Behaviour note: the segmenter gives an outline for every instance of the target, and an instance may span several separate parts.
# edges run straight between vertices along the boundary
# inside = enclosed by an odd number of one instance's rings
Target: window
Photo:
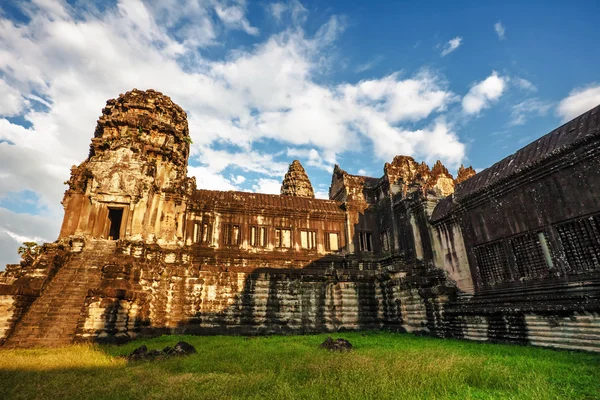
[[[204,244],[211,243],[212,239],[212,224],[205,222],[206,223],[198,224],[200,223],[195,224],[195,242]]]
[[[250,245],[254,247],[265,247],[267,244],[267,231],[266,227],[258,226],[252,226],[250,232]]]
[[[224,245],[240,245],[240,225],[233,225],[227,224],[225,226],[224,224],[223,241]]]
[[[331,251],[338,251],[339,249],[339,240],[338,233],[332,232],[329,232],[325,233],[325,242],[326,250]]]
[[[507,264],[507,259],[504,247],[503,242],[497,242],[487,245],[479,246],[474,249],[475,256],[479,269],[483,284],[490,285],[500,282],[506,281],[510,279],[510,273]]]
[[[316,244],[316,232],[314,231],[301,231],[301,247],[304,249],[314,249],[317,247]]]
[[[291,230],[289,229],[277,228],[275,230],[275,245],[276,247],[285,248],[290,248],[291,246]]]
[[[383,251],[387,252],[391,251],[390,250],[389,231],[387,230],[381,234],[381,239],[383,250]]]
[[[359,232],[359,250],[362,251],[366,251],[370,252],[373,251],[372,238],[372,233],[370,232]]]
[[[600,269],[600,217],[599,215],[568,222],[555,227],[560,241],[564,250],[565,257],[570,271],[575,272]]]
[[[515,265],[520,278],[535,278],[547,275],[550,267],[552,267],[552,260],[547,243],[546,237],[542,231],[538,233],[530,233],[509,239],[513,254],[515,258]]]

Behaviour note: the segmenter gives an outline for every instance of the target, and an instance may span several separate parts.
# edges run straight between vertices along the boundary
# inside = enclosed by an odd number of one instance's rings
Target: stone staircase
[[[4,348],[55,347],[68,345],[73,342],[89,289],[97,288],[101,283],[102,268],[116,248],[116,241],[93,241],[86,245],[82,252],[73,254],[70,260],[59,270],[51,281],[47,283],[41,295],[30,307],[18,322],[12,333],[4,344]]]

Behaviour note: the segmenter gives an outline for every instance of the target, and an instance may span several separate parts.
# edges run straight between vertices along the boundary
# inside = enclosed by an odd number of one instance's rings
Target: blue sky
[[[550,2],[446,2],[289,1],[285,2],[218,0],[121,0],[109,2],[38,0],[1,3],[0,8],[0,207],[0,265],[18,260],[16,249],[22,240],[53,241],[57,236],[63,213],[60,203],[71,166],[84,161],[96,121],[106,100],[133,88],[153,88],[170,96],[187,111],[193,143],[189,174],[196,176],[199,188],[277,193],[288,164],[297,157],[303,163],[319,197],[326,196],[335,162],[351,173],[381,177],[383,164],[397,154],[409,155],[432,164],[440,158],[453,174],[461,163],[482,170],[600,102],[600,53],[598,49],[600,4],[596,1]]]

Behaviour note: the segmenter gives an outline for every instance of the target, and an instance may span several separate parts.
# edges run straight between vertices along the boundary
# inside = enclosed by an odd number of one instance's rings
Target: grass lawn
[[[404,399],[471,398],[550,399],[600,399],[600,355],[526,347],[478,343],[413,336],[408,334],[376,333],[334,333],[333,338],[343,337],[355,345],[351,353],[333,353],[317,348],[328,335],[278,336],[250,338],[226,336],[201,337],[187,336],[167,336],[133,342],[123,346],[74,346],[58,349],[0,350],[0,399],[227,399],[231,398],[282,399],[302,398],[317,399],[363,399],[386,398]],[[145,344],[151,349],[159,349],[183,339],[196,347],[198,355],[152,362],[128,363],[118,356],[128,353],[141,344]]]

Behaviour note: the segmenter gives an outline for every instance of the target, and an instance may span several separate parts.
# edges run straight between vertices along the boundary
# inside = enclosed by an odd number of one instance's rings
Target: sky
[[[318,197],[326,198],[334,163],[350,173],[378,177],[395,155],[408,155],[432,165],[439,158],[453,174],[462,163],[480,171],[600,103],[599,1],[420,1],[326,1],[160,0],[66,1],[62,0],[4,1],[0,3],[0,265],[18,262],[17,248],[22,241],[51,242],[57,238],[63,216],[62,199],[71,167],[85,160],[97,120],[106,101],[134,88],[160,90],[186,110],[193,142],[187,175],[195,176],[199,188],[277,193],[290,161],[298,158],[306,169]]]

